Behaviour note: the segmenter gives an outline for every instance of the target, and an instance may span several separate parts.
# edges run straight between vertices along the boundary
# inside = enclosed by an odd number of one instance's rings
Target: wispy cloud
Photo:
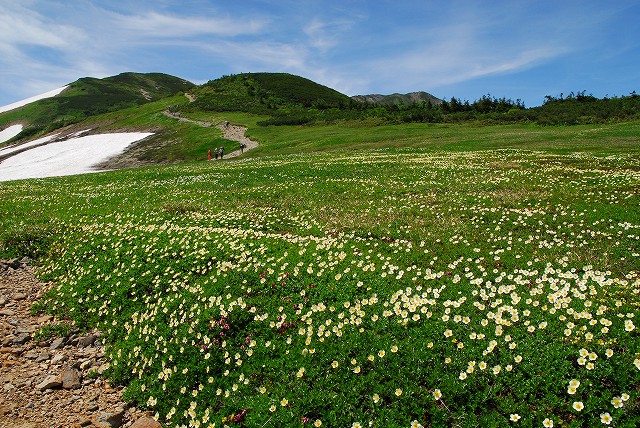
[[[310,48],[316,49],[322,52],[326,52],[340,44],[346,42],[341,38],[345,32],[352,28],[353,24],[353,21],[344,19],[327,21],[319,18],[314,18],[302,29],[308,38],[308,42],[307,43]]]
[[[160,39],[173,38],[178,38],[182,39],[202,35],[213,35],[225,37],[234,37],[240,35],[254,34],[264,29],[269,20],[254,18],[229,18],[170,15],[151,11],[140,15],[119,15],[115,17],[114,24],[116,28],[135,32],[136,37],[151,37]]]

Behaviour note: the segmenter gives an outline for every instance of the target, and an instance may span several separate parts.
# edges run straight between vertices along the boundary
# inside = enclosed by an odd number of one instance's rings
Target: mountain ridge
[[[357,95],[350,97],[353,99],[360,102],[377,105],[407,105],[418,104],[422,102],[429,102],[433,105],[438,105],[442,103],[442,100],[424,91],[417,91],[404,94],[396,93],[385,95],[379,94]]]

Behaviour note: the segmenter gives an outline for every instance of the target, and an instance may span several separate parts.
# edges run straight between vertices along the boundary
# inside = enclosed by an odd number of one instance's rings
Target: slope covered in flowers
[[[41,275],[55,284],[42,306],[85,326],[97,326],[105,332],[111,361],[109,376],[127,385],[128,397],[151,409],[166,426],[191,427],[375,426],[379,427],[460,426],[637,426],[640,422],[640,214],[639,156],[622,154],[603,157],[581,154],[559,155],[515,150],[455,153],[398,150],[277,157],[223,164],[199,164],[103,174],[92,177],[0,184],[0,193],[11,197],[13,212],[32,212],[54,237]],[[3,204],[0,211],[4,227],[21,228],[18,218]]]

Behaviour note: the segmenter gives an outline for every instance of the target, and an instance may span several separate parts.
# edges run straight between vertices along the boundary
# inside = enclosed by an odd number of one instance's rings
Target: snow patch
[[[2,143],[9,140],[17,135],[22,131],[23,127],[23,126],[19,124],[17,125],[13,125],[1,131],[0,132],[0,143]]]
[[[14,145],[0,149],[0,156],[8,155],[15,152],[20,151],[41,145],[54,139],[59,134],[54,134],[45,137],[34,140],[30,142],[18,145]]]
[[[152,135],[152,133],[123,133],[101,134],[80,137],[38,146],[10,157],[0,163],[0,181],[5,181],[32,178],[39,178],[80,174],[94,172],[98,172],[93,166],[121,153],[132,143]],[[0,154],[6,153],[0,150]]]
[[[38,95],[7,105],[0,107],[0,113],[12,110],[42,99],[52,97],[58,94],[69,86],[63,86],[65,87],[58,88],[48,92]]]

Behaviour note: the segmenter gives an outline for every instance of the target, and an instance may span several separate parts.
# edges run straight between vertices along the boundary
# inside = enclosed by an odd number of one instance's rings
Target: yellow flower
[[[398,396],[402,395],[403,392],[401,388],[400,390],[399,388],[395,390],[395,395]]]
[[[574,402],[572,406],[574,410],[579,411],[583,410],[584,408],[584,404],[580,401],[576,401],[578,402]]]
[[[510,414],[510,420],[514,422],[516,422],[521,418],[519,414],[515,413],[516,414]]]
[[[395,345],[394,344],[391,348],[391,352],[396,353],[398,351],[398,347]]]
[[[269,409],[271,413],[272,412],[275,412],[276,408],[276,406],[275,405],[271,405]]]
[[[604,413],[600,414],[601,421],[603,424],[610,425],[613,420],[612,416],[607,412]]]
[[[280,403],[282,407],[283,406],[287,406],[288,402],[289,401],[285,398],[283,398]]]
[[[554,423],[552,419],[546,418],[543,422],[543,426],[546,428],[552,428],[554,427]]]
[[[318,427],[322,426],[322,421],[320,419],[316,419],[314,423],[314,427]]]
[[[333,368],[337,368],[339,365],[339,363],[338,362],[334,360],[331,364]]]
[[[386,354],[387,353],[383,350],[381,350],[378,352],[378,356],[381,358],[385,356]]]
[[[373,395],[373,400],[375,404],[376,402],[376,404],[380,401],[380,397],[377,393]]]
[[[442,395],[441,391],[439,389],[435,389],[433,392],[433,395],[434,399],[438,400],[441,399]]]

